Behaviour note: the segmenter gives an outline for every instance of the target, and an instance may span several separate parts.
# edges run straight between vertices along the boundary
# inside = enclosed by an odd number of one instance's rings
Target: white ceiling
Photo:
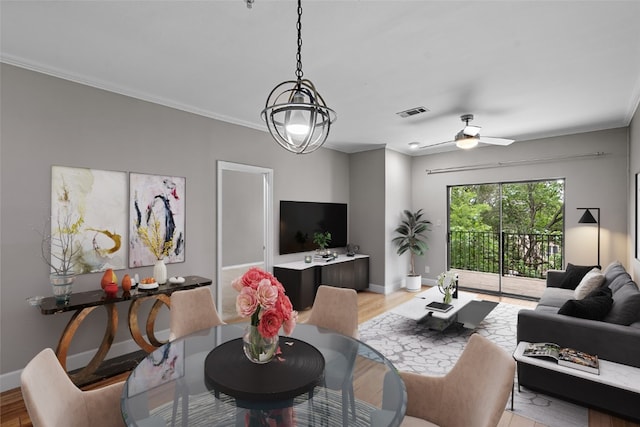
[[[450,140],[463,126],[460,114],[475,113],[475,124],[483,127],[481,135],[526,140],[572,133],[627,126],[640,100],[640,1],[439,1],[303,0],[303,75],[313,81],[326,103],[339,114],[325,146],[350,153],[383,146],[408,154],[410,141],[428,145]],[[1,1],[1,61],[146,100],[266,131],[259,114],[271,89],[281,81],[294,79],[296,43],[296,1],[257,0],[249,10],[243,0],[207,1]],[[404,120],[394,113],[418,106],[429,108],[430,112]]]

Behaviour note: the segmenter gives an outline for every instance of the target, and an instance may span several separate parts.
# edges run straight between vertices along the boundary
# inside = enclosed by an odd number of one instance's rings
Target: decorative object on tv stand
[[[327,231],[323,232],[315,232],[313,236],[313,242],[319,246],[318,253],[324,257],[329,257],[329,251],[325,248],[327,248],[330,242],[332,237],[330,232]]]
[[[254,363],[262,364],[271,361],[278,351],[278,332],[282,326],[285,335],[290,335],[294,330],[297,320],[298,313],[294,310],[282,284],[271,274],[253,266],[243,275],[232,281],[232,287],[239,293],[236,299],[236,311],[242,317],[250,317],[250,323],[243,336],[243,349],[247,358]]]
[[[58,202],[55,218],[55,225],[47,223],[42,233],[41,250],[42,259],[50,268],[50,283],[52,287],[52,291],[57,303],[65,304],[69,301],[72,291],[72,287],[75,276],[75,270],[81,250],[80,245],[77,241],[80,230],[84,220],[82,216],[72,210],[69,201],[69,191],[64,191]],[[51,221],[54,221],[53,214]],[[51,231],[47,232],[48,227]]]
[[[581,224],[597,224],[597,265],[600,265],[600,208],[576,208],[579,210],[585,210],[584,213],[577,223]],[[597,211],[597,219],[591,214],[590,210]]]
[[[326,140],[332,123],[336,120],[336,113],[326,105],[324,100],[310,80],[303,78],[302,61],[301,57],[302,41],[301,31],[302,27],[301,21],[302,11],[301,0],[298,0],[297,15],[297,26],[296,80],[289,80],[279,84],[272,90],[267,99],[265,108],[261,113],[262,119],[266,122],[269,132],[279,145],[288,151],[297,154],[304,154],[313,152],[322,146]]]
[[[355,255],[359,250],[360,249],[358,245],[348,244],[346,250],[346,256],[350,257],[354,257]]]
[[[439,274],[437,278],[437,283],[439,291],[443,294],[443,302],[446,304],[450,304],[453,298],[457,298],[458,286],[458,274],[450,271]]]
[[[423,213],[422,209],[414,212],[407,210],[402,211],[404,218],[394,232],[399,235],[391,240],[397,247],[397,251],[398,255],[402,255],[409,250],[410,256],[410,270],[406,280],[406,287],[407,291],[415,292],[421,290],[421,275],[415,273],[415,256],[423,256],[428,248],[426,241],[426,237],[423,233],[429,230],[430,221],[422,219]]]

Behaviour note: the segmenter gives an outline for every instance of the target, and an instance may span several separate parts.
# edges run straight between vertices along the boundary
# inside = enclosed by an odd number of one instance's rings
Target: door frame
[[[221,313],[222,295],[222,256],[223,244],[222,240],[223,220],[223,171],[232,171],[262,175],[263,197],[263,254],[265,270],[271,272],[273,264],[273,169],[219,160],[217,162],[217,226],[216,231],[217,235],[216,264],[216,306]]]

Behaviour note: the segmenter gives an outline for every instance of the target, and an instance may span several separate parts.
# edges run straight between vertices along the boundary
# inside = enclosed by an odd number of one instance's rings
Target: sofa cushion
[[[582,279],[579,284],[575,289],[574,294],[574,298],[578,300],[585,298],[588,294],[600,287],[603,283],[605,278],[604,274],[602,273],[600,269],[594,268],[587,273]]]
[[[611,309],[613,304],[612,293],[610,289],[606,287],[602,287],[594,290],[581,300],[571,299],[565,302],[559,310],[558,314],[593,320],[601,320],[605,318]]]
[[[565,276],[560,286],[561,288],[574,290],[578,285],[582,279],[588,272],[594,268],[600,268],[600,266],[584,266],[574,265],[568,262],[566,269]]]
[[[608,314],[603,320],[607,322],[623,325],[629,325],[639,320],[640,320],[640,291],[637,286],[633,281],[629,280],[628,282],[613,292],[613,305],[610,312]]]
[[[614,294],[621,288],[627,284],[633,281],[630,275],[625,271],[612,279],[612,281],[608,282],[605,275],[605,284],[611,289]]]
[[[626,270],[622,264],[618,261],[614,261],[607,266],[603,271],[604,276],[605,274],[606,281],[610,282],[616,277],[621,274],[626,272]]]
[[[555,288],[546,288],[538,303],[538,306],[550,306],[558,308],[562,306],[567,300],[574,298],[574,290],[569,289]]]

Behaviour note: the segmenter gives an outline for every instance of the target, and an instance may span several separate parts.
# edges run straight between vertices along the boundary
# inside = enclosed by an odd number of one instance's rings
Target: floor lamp
[[[576,208],[579,210],[586,210],[582,216],[577,223],[584,224],[597,224],[598,228],[597,241],[597,264],[600,265],[600,208]],[[597,220],[590,211],[591,210],[597,211]]]

